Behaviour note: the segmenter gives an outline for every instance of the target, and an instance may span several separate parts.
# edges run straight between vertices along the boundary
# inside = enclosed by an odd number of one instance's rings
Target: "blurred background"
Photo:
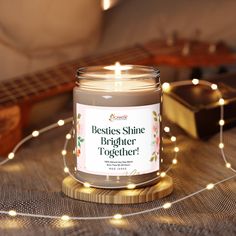
[[[75,80],[76,69],[82,66],[105,64],[112,64],[119,60],[121,63],[155,65],[160,69],[162,82],[168,82],[196,78],[200,79],[226,73],[234,73],[235,69],[236,30],[235,26],[236,22],[235,17],[236,1],[232,0],[201,0],[197,1],[185,0],[74,0],[67,1],[63,0],[0,0],[0,118],[1,132],[0,139],[7,137],[3,135],[14,127],[41,127],[45,120],[58,114],[66,107],[72,112],[72,100],[71,93]],[[14,137],[10,137],[11,143]]]
[[[236,2],[232,0],[221,1],[221,0],[198,1],[180,0],[176,1],[170,0],[71,0],[69,3],[65,0],[50,1],[44,0],[36,0],[32,1],[26,0],[0,0],[0,80],[8,79],[39,70],[87,55],[107,52],[155,39],[161,39],[165,40],[175,34],[180,38],[197,39],[209,42],[214,42],[223,41],[232,49],[236,48],[235,12],[236,6]],[[162,79],[170,79],[168,78],[162,77]]]
[[[50,215],[89,216],[111,215],[124,212],[129,213],[154,208],[158,209],[164,203],[173,202],[187,195],[232,175],[231,165],[235,169],[236,128],[225,131],[227,127],[236,126],[236,0],[54,0],[0,0],[0,164],[9,163],[1,166],[0,195],[0,210],[15,210],[19,212]],[[118,61],[122,64],[139,64],[159,67],[161,74],[161,81],[171,88],[164,96],[164,108],[168,109],[164,117],[164,125],[170,127],[179,148],[178,165],[171,166],[172,157],[177,158],[177,153],[173,154],[173,140],[164,138],[164,167],[173,167],[168,174],[173,177],[175,186],[174,193],[169,198],[145,204],[118,206],[77,202],[62,195],[61,190],[62,179],[68,174],[63,165],[61,156],[66,134],[71,128],[71,123],[42,135],[36,131],[51,124],[64,124],[64,119],[72,116],[73,108],[72,90],[75,85],[76,70],[80,67],[107,64],[111,65]],[[62,222],[58,220],[24,217],[9,218],[1,215],[0,235],[158,235],[197,235],[236,235],[236,203],[236,181],[232,180],[183,202],[174,205],[172,209],[156,211],[116,222],[106,221],[74,221]],[[225,169],[221,155],[226,163],[225,154],[218,147],[222,137],[219,133],[220,105],[216,88],[220,88],[224,98],[224,139],[228,164]],[[28,134],[32,134],[33,140],[25,142],[15,154],[14,147],[19,147],[18,143]],[[67,153],[67,161],[74,164],[72,141]],[[207,88],[198,83],[203,79],[211,81],[215,86]],[[173,82],[177,82],[190,79],[188,86],[177,86],[173,89]],[[191,84],[193,77],[197,85]]]

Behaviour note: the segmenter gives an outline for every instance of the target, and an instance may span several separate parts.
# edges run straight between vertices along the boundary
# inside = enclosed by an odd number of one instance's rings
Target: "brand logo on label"
[[[127,120],[128,116],[129,115],[115,115],[114,113],[110,115],[109,120],[109,121],[114,122],[112,121],[126,120]]]

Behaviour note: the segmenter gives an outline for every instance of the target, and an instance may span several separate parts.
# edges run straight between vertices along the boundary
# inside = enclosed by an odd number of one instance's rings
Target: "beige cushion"
[[[3,79],[45,68],[71,59],[76,58],[88,53],[94,48],[98,41],[100,33],[102,11],[99,0],[49,0],[35,0],[31,1],[27,0],[1,0],[0,6],[0,79]]]

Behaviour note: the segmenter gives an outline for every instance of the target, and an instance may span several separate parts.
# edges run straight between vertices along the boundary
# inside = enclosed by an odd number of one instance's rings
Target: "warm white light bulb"
[[[226,166],[227,168],[231,168],[231,164],[228,162],[227,161]]]
[[[62,150],[61,153],[64,157],[67,153],[67,151],[66,150]]]
[[[65,120],[60,120],[56,123],[60,126],[63,126],[65,122],[63,121]]]
[[[165,128],[164,126],[164,130],[166,133],[170,132],[170,128],[166,126]]]
[[[39,131],[36,130],[32,132],[32,136],[35,137],[39,136]]]
[[[179,148],[177,147],[175,147],[174,150],[175,152],[179,152]]]
[[[177,159],[173,159],[172,162],[173,164],[177,164]]]
[[[206,188],[206,189],[210,190],[214,188],[214,184],[212,183],[211,183],[207,185]]]
[[[15,155],[13,152],[12,152],[8,154],[8,159],[13,159]]]
[[[7,213],[11,216],[16,216],[17,215],[16,211],[12,210],[11,210]]]
[[[163,207],[165,209],[166,209],[170,208],[172,204],[169,202],[168,202],[164,204]]]
[[[195,85],[199,84],[199,79],[194,79],[193,78],[192,83]]]
[[[108,10],[111,6],[111,0],[102,0],[102,7],[104,11]]]
[[[171,141],[174,142],[176,141],[176,137],[175,136],[171,136]]]
[[[68,167],[64,167],[64,171],[65,173],[69,173],[69,168]]]
[[[161,172],[160,176],[163,177],[167,176],[166,175],[166,173],[165,172]]]
[[[83,187],[89,188],[91,185],[87,182],[86,181],[83,185],[85,186]]]
[[[224,99],[222,98],[219,99],[219,104],[222,105],[226,104],[225,103]]]
[[[64,215],[60,218],[64,221],[66,221],[70,220],[70,217],[68,215]]]
[[[224,148],[224,144],[223,143],[219,143],[219,148],[222,149]]]
[[[164,92],[169,92],[170,90],[170,84],[166,82],[162,84],[162,88]]]
[[[219,119],[219,125],[222,126],[226,123],[225,122],[222,118],[220,121]]]
[[[212,90],[214,90],[218,89],[218,86],[216,84],[212,84],[211,86]]]
[[[130,189],[134,189],[136,186],[137,185],[131,183],[127,185],[127,188]]]
[[[70,140],[72,136],[70,136],[72,135],[68,133],[66,136],[66,139],[69,140]]]
[[[120,214],[116,214],[112,217],[117,220],[118,220],[122,218],[122,215]]]

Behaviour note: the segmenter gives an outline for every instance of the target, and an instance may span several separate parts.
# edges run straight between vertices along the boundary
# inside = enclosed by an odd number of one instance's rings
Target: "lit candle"
[[[87,182],[98,187],[104,187],[108,188],[130,186],[139,186],[139,183],[148,181],[156,177],[156,174],[160,169],[161,131],[161,88],[159,79],[159,71],[151,67],[124,65],[117,63],[115,65],[83,68],[78,70],[78,80],[77,85],[74,89],[74,109],[75,131],[76,159],[77,170],[76,177],[83,182]],[[141,186],[157,182],[156,180]]]

